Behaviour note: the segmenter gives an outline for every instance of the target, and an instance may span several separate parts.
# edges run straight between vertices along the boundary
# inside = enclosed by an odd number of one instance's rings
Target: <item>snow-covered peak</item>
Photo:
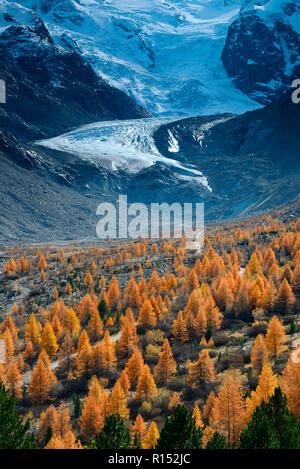
[[[21,0],[12,2],[0,0],[0,34],[11,25],[10,15],[16,23],[32,24],[38,16],[42,18],[55,44],[78,53],[111,85],[124,91],[156,117],[176,117],[224,112],[240,113],[258,107],[257,101],[264,103],[280,93],[289,81],[298,62],[298,37],[300,33],[299,0],[107,0]],[[255,66],[260,72],[253,73]]]
[[[296,0],[292,1],[288,0],[267,0],[264,4],[260,5],[253,5],[252,7],[256,12],[256,13],[265,23],[280,21],[284,22],[290,26],[294,30],[300,35],[300,0]]]
[[[223,63],[229,75],[241,90],[261,103],[267,103],[291,87],[292,81],[299,76],[300,70],[300,0],[252,0],[245,3],[237,20],[233,22],[229,29],[225,47],[222,54]]]
[[[229,25],[237,18],[243,0],[80,0],[19,0],[16,4],[30,9],[43,19],[55,43],[78,51],[92,65],[96,72],[112,85],[123,90],[156,116],[180,116],[224,112],[240,112],[257,107],[255,103],[236,88],[225,71],[220,58],[225,42]]]
[[[255,10],[263,16],[265,14],[266,15],[279,14],[283,16],[292,14],[298,10],[299,10],[300,3],[299,0],[246,0],[242,8],[245,11],[251,11]]]

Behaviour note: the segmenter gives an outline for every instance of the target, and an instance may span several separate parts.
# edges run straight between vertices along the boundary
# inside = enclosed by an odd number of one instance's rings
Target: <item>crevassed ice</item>
[[[142,169],[151,166],[156,163],[160,163],[173,169],[175,175],[179,178],[202,185],[211,193],[212,190],[205,175],[192,165],[184,164],[175,159],[167,158],[160,154],[156,146],[153,138],[153,134],[160,125],[169,121],[160,119],[137,119],[139,120],[115,121],[99,122],[87,125],[62,135],[49,139],[36,142],[38,144],[50,148],[71,153],[83,159],[87,159],[97,165],[105,167],[109,170],[116,171],[121,169],[131,173],[136,173]]]

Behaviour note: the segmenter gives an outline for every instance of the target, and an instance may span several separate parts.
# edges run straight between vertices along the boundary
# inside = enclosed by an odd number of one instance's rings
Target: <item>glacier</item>
[[[134,174],[157,163],[168,167],[172,169],[173,173],[177,178],[189,181],[191,183],[200,185],[208,191],[212,192],[207,179],[200,170],[189,164],[184,164],[174,159],[168,158],[160,154],[156,146],[153,137],[153,133],[164,123],[168,123],[167,119],[157,118],[149,119],[140,119],[120,121],[112,121],[93,123],[59,136],[49,139],[39,141],[35,142],[39,145],[56,150],[68,152],[80,158],[88,160],[94,164],[105,168],[110,171],[124,171]]]
[[[106,81],[130,95],[155,117],[181,117],[228,112],[238,113],[257,108],[258,104],[237,89],[223,68],[221,57],[229,25],[237,18],[243,0],[104,0],[24,0],[15,3],[33,10],[42,18],[56,44],[74,49],[81,54]]]

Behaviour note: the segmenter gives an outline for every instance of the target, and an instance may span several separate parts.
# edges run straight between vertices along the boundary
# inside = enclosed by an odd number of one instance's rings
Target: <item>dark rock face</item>
[[[246,113],[240,116],[231,116],[227,115],[215,116],[215,125],[209,126],[203,117],[191,118],[171,123],[160,127],[155,135],[156,145],[160,152],[167,157],[172,157],[172,153],[168,152],[168,144],[170,132],[174,135],[178,143],[179,150],[175,157],[184,162],[189,161],[198,167],[205,174],[212,189],[212,193],[204,196],[206,219],[221,219],[254,213],[261,210],[266,210],[288,202],[299,195],[300,173],[300,105],[293,104],[291,100],[291,91],[261,109]]]
[[[225,46],[222,53],[222,62],[229,76],[234,79],[236,86],[242,91],[260,103],[264,104],[279,96],[290,86],[294,78],[300,77],[300,36],[294,28],[294,21],[296,21],[296,15],[300,10],[300,5],[293,2],[282,0],[280,8],[276,5],[276,9],[272,10],[272,0],[268,0],[259,8],[253,6],[252,2],[246,8],[241,10],[240,16],[229,28]]]
[[[7,102],[0,105],[0,239],[5,242],[86,238],[96,236],[96,208],[102,195],[113,196],[124,185],[122,175],[107,172],[103,169],[66,153],[47,150],[32,144],[33,140],[54,136],[88,123],[101,120],[130,119],[149,117],[149,113],[124,93],[110,86],[96,74],[72,45],[55,46],[47,28],[42,20],[32,11],[26,11],[23,16],[24,22],[12,14],[4,13],[3,17],[7,25],[0,35],[0,78],[6,82]],[[72,1],[56,1],[55,14],[64,13],[64,8],[72,8]],[[54,2],[44,0],[42,4],[43,9],[52,8]],[[74,22],[81,20],[74,16]]]
[[[46,136],[52,136],[93,121],[146,117],[150,115],[144,109],[137,105],[135,101],[122,92],[110,86],[106,82],[96,75],[92,68],[76,51],[54,46],[53,41],[45,25],[40,18],[33,14],[33,21],[31,25],[20,25],[8,19],[10,25],[0,36],[0,78],[6,82],[7,92],[7,104],[0,106],[0,127],[24,139],[42,138]]]

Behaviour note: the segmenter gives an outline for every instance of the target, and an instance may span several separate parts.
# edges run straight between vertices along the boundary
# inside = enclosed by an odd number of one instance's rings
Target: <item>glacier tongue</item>
[[[156,129],[163,123],[167,123],[168,120],[155,118],[153,119],[145,119],[118,121],[99,122],[87,125],[68,133],[46,140],[42,140],[35,143],[53,149],[61,151],[65,151],[83,159],[87,159],[96,165],[104,167],[111,171],[123,170],[129,173],[136,173],[143,169],[151,166],[157,163],[171,168],[177,177],[202,186],[210,192],[212,191],[207,179],[202,172],[197,169],[192,165],[184,164],[174,159],[167,158],[160,154],[154,142],[153,135]]]

